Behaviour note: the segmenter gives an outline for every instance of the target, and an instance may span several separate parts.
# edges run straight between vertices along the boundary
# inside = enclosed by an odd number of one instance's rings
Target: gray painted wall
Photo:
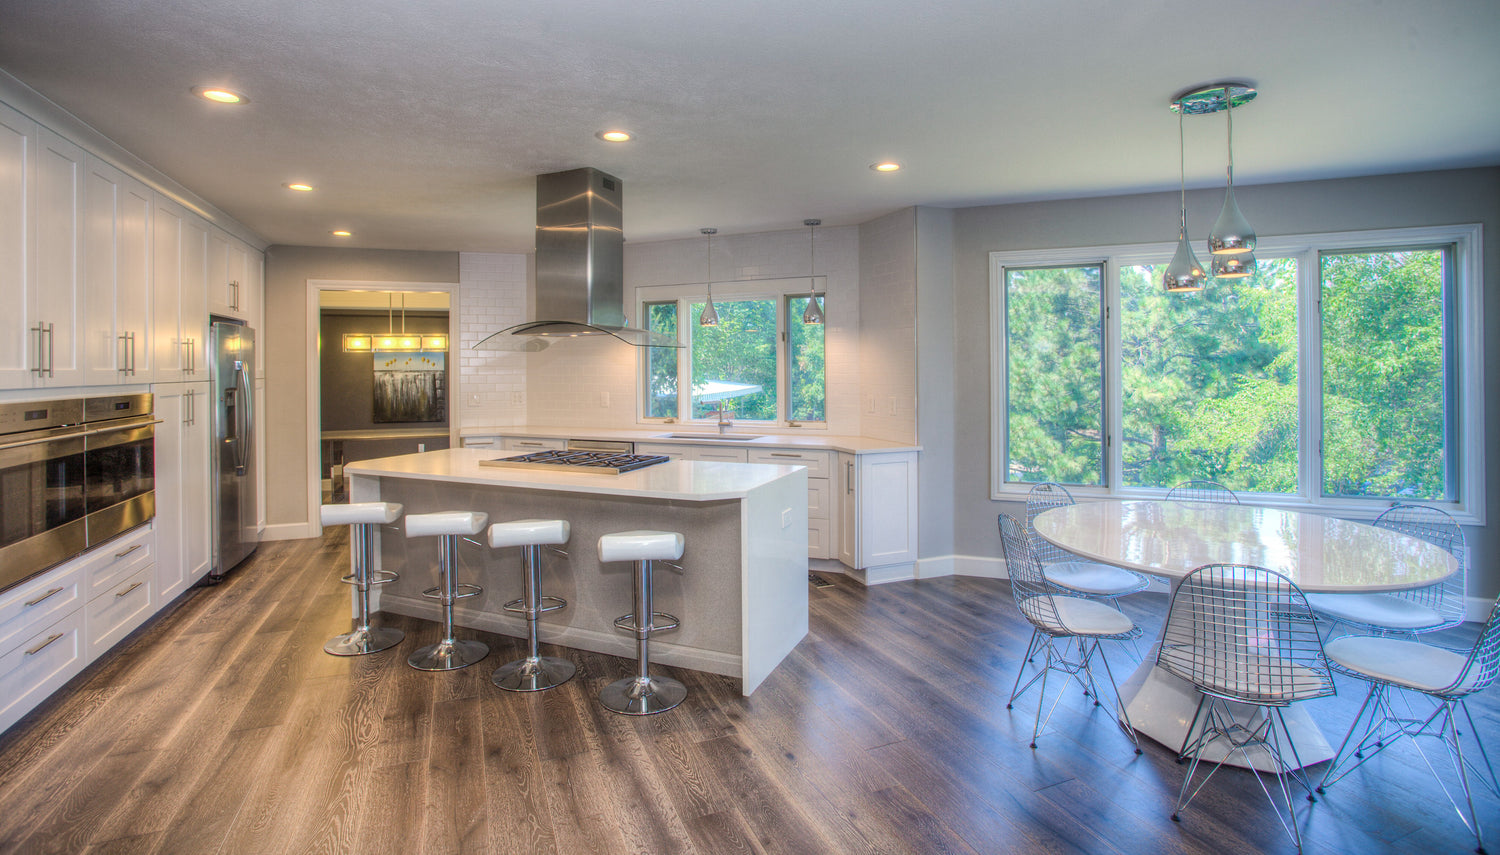
[[[945,209],[916,208],[916,314],[918,443],[922,446],[919,487],[919,554],[922,559],[955,555],[954,529],[955,425],[957,372],[954,360],[955,317],[954,242],[955,211]]]
[[[995,520],[997,512],[1021,513],[1018,504],[989,500],[991,397],[989,367],[989,252],[1172,241],[1176,234],[1177,193],[1161,193],[971,208],[954,211],[953,364],[957,366],[952,421],[954,454],[962,462],[953,472],[954,548],[957,555],[1000,556]],[[1242,209],[1261,236],[1470,223],[1483,224],[1485,389],[1487,526],[1465,528],[1471,551],[1470,595],[1492,597],[1500,590],[1500,543],[1493,520],[1500,500],[1500,373],[1500,284],[1500,167],[1242,187],[1235,188]],[[1194,234],[1201,236],[1217,214],[1223,195],[1221,188],[1188,193],[1188,221]],[[930,421],[944,416],[924,410],[920,433],[923,444],[933,449],[938,433]],[[922,352],[924,361],[930,358],[937,341],[927,336]],[[919,281],[919,294],[932,284]]]
[[[318,462],[307,460],[308,423],[307,352],[308,337],[317,331],[308,329],[308,280],[330,280],[458,283],[458,253],[276,246],[267,249],[265,285],[266,327],[261,337],[266,352],[265,451],[268,526],[308,523],[307,484]]]

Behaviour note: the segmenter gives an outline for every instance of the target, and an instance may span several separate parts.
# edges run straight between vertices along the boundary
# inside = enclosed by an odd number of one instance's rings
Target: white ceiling
[[[1240,0],[963,0],[918,4],[893,0],[553,0],[543,3],[502,0],[0,0],[0,66],[274,243],[420,249],[526,251],[533,245],[533,175],[591,164],[624,180],[626,235],[632,241],[687,237],[710,225],[727,234],[798,227],[806,216],[845,226],[912,204],[958,206],[1171,189],[1177,186],[1177,121],[1165,105],[1182,88],[1227,78],[1259,85],[1262,97],[1236,114],[1236,179],[1242,184],[1500,164],[1500,3],[1495,0]],[[1187,118],[1188,184],[1205,188],[1223,181],[1223,115]],[[251,98],[242,108],[212,105],[189,94],[200,83],[233,87]],[[624,146],[603,143],[593,133],[617,125],[639,135]],[[887,157],[907,164],[900,174],[874,174],[867,165]],[[315,194],[293,194],[281,185],[297,179],[317,185]],[[352,241],[329,236],[335,227],[354,230]]]

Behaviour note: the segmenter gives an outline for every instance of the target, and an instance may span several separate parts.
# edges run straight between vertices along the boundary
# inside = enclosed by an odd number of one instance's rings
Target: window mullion
[[[1322,340],[1322,281],[1320,253],[1316,250],[1309,250],[1298,257],[1298,350],[1299,406],[1298,487],[1297,494],[1305,500],[1316,501],[1323,496],[1324,467],[1322,390],[1323,386]]]
[[[1103,398],[1105,405],[1104,419],[1105,445],[1105,487],[1112,495],[1120,490],[1123,479],[1122,446],[1123,412],[1122,407],[1122,363],[1119,264],[1112,258],[1104,263],[1103,303],[1104,319],[1104,356],[1102,368]]]

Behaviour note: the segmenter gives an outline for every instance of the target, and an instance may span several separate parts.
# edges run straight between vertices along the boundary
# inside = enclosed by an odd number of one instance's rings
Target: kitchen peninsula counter
[[[567,557],[543,552],[543,593],[568,599],[568,608],[545,615],[539,625],[542,642],[633,658],[634,637],[614,629],[613,619],[632,610],[632,565],[598,561],[597,538],[606,533],[639,529],[679,531],[687,539],[680,572],[659,564],[655,573],[656,610],[677,614],[682,628],[653,637],[652,656],[657,663],[739,677],[748,696],[807,633],[807,473],[800,466],[674,461],[620,474],[487,467],[480,462],[508,455],[492,449],[463,448],[361,461],[346,465],[351,501],[401,502],[407,515],[452,510],[484,511],[493,522],[532,518],[566,519],[572,528]],[[501,607],[521,595],[520,549],[491,549],[485,545],[461,543],[458,582],[481,584],[484,593],[458,602],[454,617],[457,624],[523,638],[526,623]],[[383,529],[377,561],[401,579],[378,589],[378,609],[440,621],[439,605],[420,592],[437,584],[437,538],[406,539],[402,530]],[[510,655],[501,652],[493,667]]]

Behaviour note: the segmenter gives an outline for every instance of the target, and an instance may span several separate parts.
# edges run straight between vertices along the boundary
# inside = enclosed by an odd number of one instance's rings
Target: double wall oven
[[[149,520],[154,516],[154,417],[149,393],[38,402],[0,404],[0,591]]]

